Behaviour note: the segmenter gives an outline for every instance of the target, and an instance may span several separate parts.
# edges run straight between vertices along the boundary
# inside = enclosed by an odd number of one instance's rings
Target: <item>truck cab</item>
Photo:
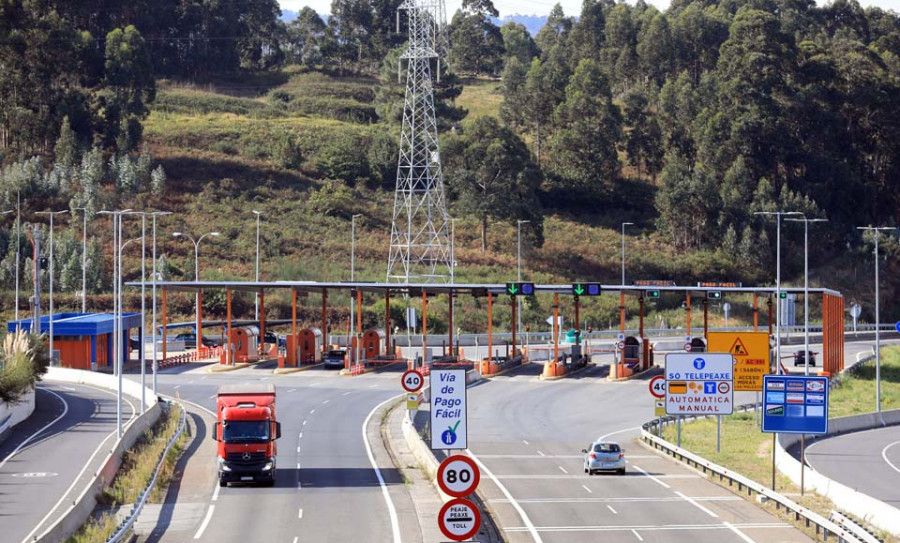
[[[276,396],[275,385],[222,385],[217,396],[217,421],[214,425],[213,438],[217,443],[218,477],[220,486],[227,486],[228,482],[259,483],[269,486],[274,485],[276,477],[276,440],[281,437],[281,425],[276,419],[275,402]]]

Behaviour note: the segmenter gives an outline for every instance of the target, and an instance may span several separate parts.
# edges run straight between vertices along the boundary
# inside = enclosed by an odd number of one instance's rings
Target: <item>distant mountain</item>
[[[508,15],[501,18],[494,18],[493,21],[498,27],[510,21],[522,24],[524,25],[532,36],[535,36],[547,21],[547,16],[513,14],[515,15]]]
[[[295,19],[299,16],[299,12],[288,10],[282,9],[281,20],[286,23],[289,23]]]

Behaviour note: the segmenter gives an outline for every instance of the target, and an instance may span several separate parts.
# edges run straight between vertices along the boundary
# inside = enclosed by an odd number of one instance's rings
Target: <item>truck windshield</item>
[[[223,425],[223,440],[227,443],[240,443],[270,441],[269,425],[269,421],[226,421]]]

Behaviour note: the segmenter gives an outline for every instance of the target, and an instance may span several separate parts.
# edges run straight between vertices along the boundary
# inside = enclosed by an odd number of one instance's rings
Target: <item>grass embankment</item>
[[[763,434],[756,424],[756,415],[751,412],[722,417],[721,452],[716,453],[716,418],[706,418],[682,425],[682,447],[720,465],[743,475],[765,486],[771,486],[772,466],[772,434]],[[867,364],[841,380],[831,391],[829,402],[830,417],[835,418],[875,411],[875,370],[873,364]],[[884,348],[882,352],[882,398],[884,410],[897,409],[900,405],[900,348]],[[836,507],[831,501],[807,489],[805,496],[800,496],[800,487],[777,471],[776,476],[776,490],[827,518]],[[663,430],[663,438],[673,443],[677,441],[676,426],[670,425]],[[792,516],[776,511],[773,505],[766,507],[783,518],[790,520]],[[900,542],[900,538],[880,534],[888,542]]]
[[[136,503],[139,494],[146,486],[152,477],[160,455],[168,442],[177,430],[181,409],[176,403],[170,408],[165,410],[156,424],[140,438],[133,448],[125,452],[122,464],[112,485],[98,497],[98,508],[78,532],[68,539],[68,543],[97,543],[105,541],[117,528],[118,523],[115,517],[115,510],[122,505]],[[177,460],[183,451],[187,435],[183,433],[168,452],[164,461],[155,485],[149,499],[149,503],[160,503],[164,499],[168,485],[172,478]]]

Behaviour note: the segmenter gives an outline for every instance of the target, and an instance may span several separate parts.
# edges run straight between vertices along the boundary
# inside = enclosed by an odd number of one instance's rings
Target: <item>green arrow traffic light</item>
[[[574,294],[581,296],[585,291],[585,290],[581,284],[577,284],[573,286],[573,290]]]
[[[507,285],[507,290],[509,294],[514,295],[518,292],[518,285],[514,283]]]
[[[721,291],[709,291],[707,294],[707,298],[712,299],[721,299],[722,295]]]
[[[659,291],[657,290],[648,290],[650,291],[646,291],[646,296],[650,298],[659,298]]]

